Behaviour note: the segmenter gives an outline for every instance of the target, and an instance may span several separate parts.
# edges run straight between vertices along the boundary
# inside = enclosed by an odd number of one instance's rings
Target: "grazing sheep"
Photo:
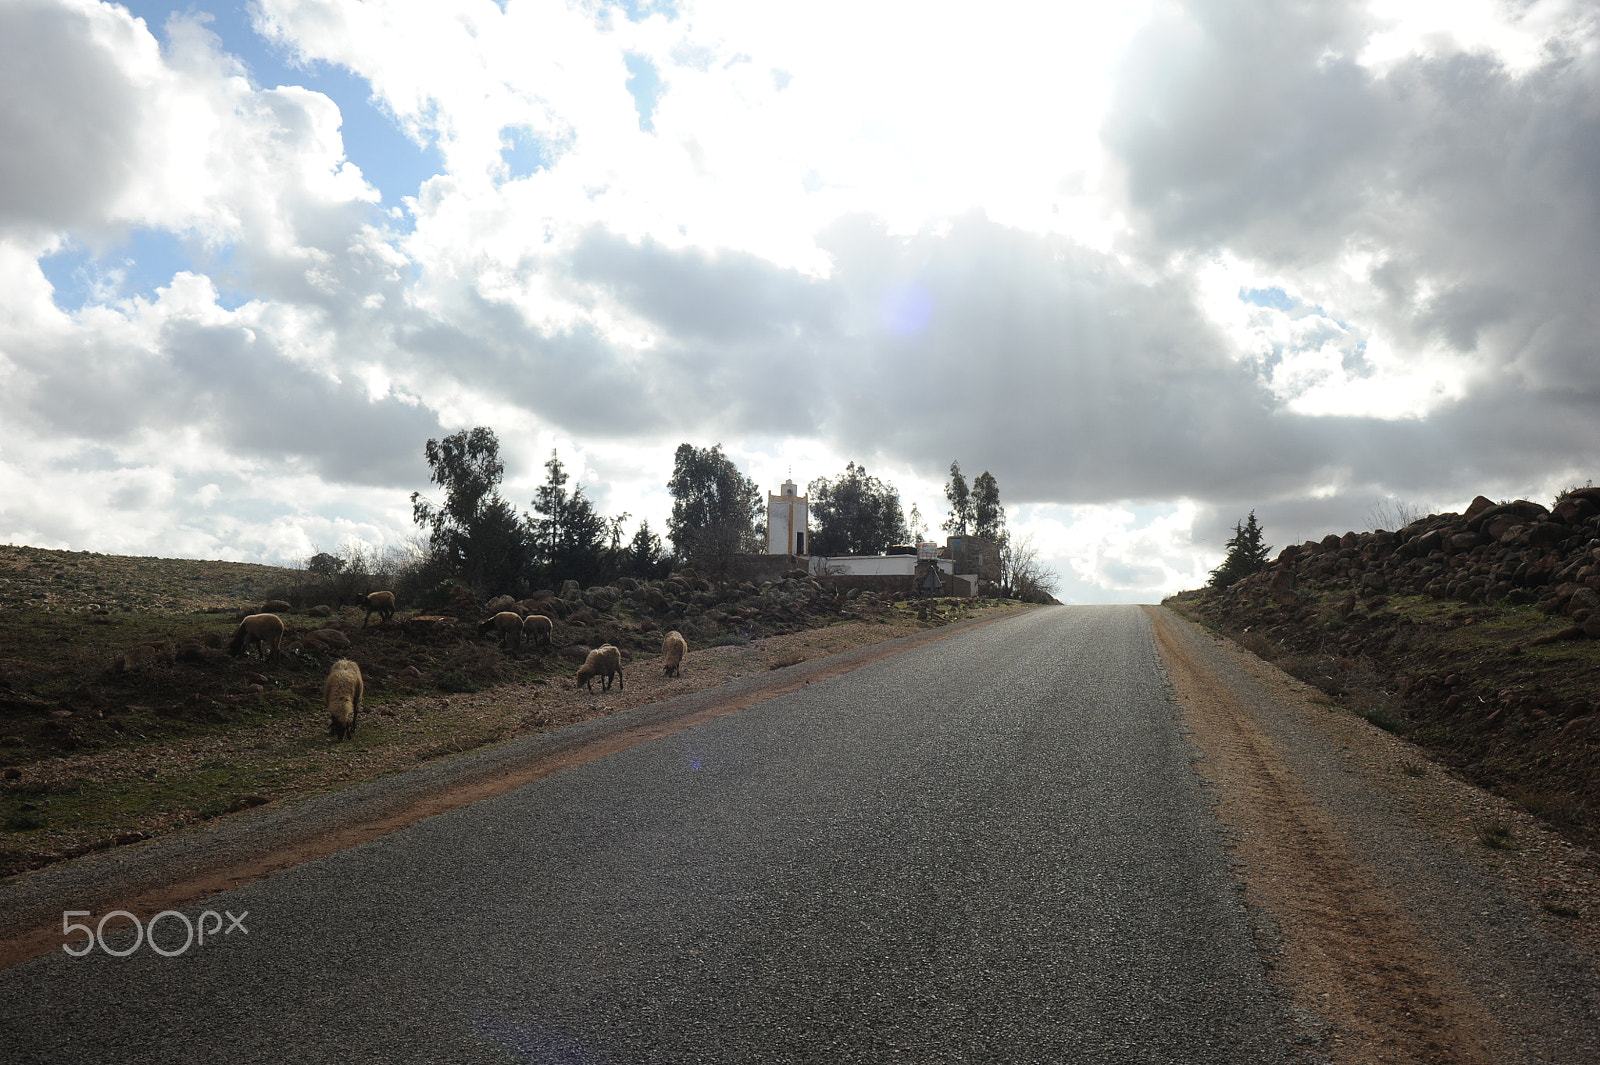
[[[389,591],[376,591],[366,595],[366,612],[363,622],[364,629],[367,625],[373,612],[377,612],[380,616],[380,625],[389,622],[395,612],[396,606],[394,594]]]
[[[509,643],[514,653],[520,649],[520,639],[522,634],[523,620],[520,615],[512,611],[501,611],[479,624],[479,636],[492,632],[498,632],[503,649]]]
[[[246,616],[234,632],[227,654],[237,657],[246,652],[248,644],[253,644],[260,658],[265,659],[269,645],[273,655],[281,655],[285,628],[283,621],[274,614],[266,613]]]
[[[330,717],[330,735],[341,741],[350,738],[355,730],[363,696],[363,680],[358,664],[345,658],[334,663],[323,685],[323,698]]]
[[[522,624],[523,635],[549,647],[552,643],[553,626],[549,617],[543,615],[533,614],[525,618]]]
[[[589,652],[585,662],[576,673],[574,680],[574,687],[581,685],[592,693],[592,679],[599,675],[603,680],[603,691],[608,691],[614,675],[620,692],[623,688],[623,679],[619,649],[612,645],[606,644]]]
[[[671,631],[665,636],[662,648],[662,653],[665,659],[664,668],[664,675],[668,677],[679,676],[681,661],[688,650],[685,638],[678,631]]]

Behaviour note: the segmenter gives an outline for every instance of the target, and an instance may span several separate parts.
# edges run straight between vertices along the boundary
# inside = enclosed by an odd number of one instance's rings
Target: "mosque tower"
[[[806,557],[809,553],[809,513],[807,496],[797,494],[797,487],[792,479],[784,481],[778,494],[767,493],[767,554],[772,555],[791,554]]]

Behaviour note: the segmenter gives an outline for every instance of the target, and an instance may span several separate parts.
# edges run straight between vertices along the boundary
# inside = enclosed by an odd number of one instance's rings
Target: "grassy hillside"
[[[729,669],[764,670],[1009,604],[943,600],[906,604],[859,593],[842,594],[809,579],[715,586],[686,572],[662,582],[620,581],[567,601],[547,596],[532,605],[555,620],[554,644],[510,653],[476,631],[487,607],[460,589],[448,605],[419,614],[405,605],[390,623],[365,625],[360,609],[279,612],[288,627],[284,653],[268,661],[225,653],[238,616],[280,596],[303,601],[300,572],[238,563],[133,558],[3,547],[0,558],[0,876],[314,789],[339,786],[435,758],[609,709],[567,680],[587,647],[610,642],[623,650],[625,662],[658,655],[664,629],[680,629],[694,650],[726,649],[714,669],[697,666],[689,687],[720,683]],[[366,682],[366,710],[354,741],[338,745],[329,738],[319,687],[334,659],[357,660]]]

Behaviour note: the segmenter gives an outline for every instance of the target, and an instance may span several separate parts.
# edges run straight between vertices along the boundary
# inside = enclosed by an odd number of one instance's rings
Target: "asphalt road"
[[[1197,782],[1144,615],[1135,607],[1043,609],[926,645],[207,900],[185,912],[247,912],[245,928],[166,958],[143,944],[126,957],[50,955],[0,973],[0,1060],[7,1062],[770,1062],[1296,1062],[1281,1001],[1268,989],[1208,800]],[[168,917],[157,939],[170,952],[183,942],[182,925]],[[109,947],[131,946],[107,926]]]

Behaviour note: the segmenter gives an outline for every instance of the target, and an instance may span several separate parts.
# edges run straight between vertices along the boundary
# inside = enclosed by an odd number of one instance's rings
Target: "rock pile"
[[[1568,639],[1585,635],[1600,639],[1600,486],[1572,490],[1551,510],[1527,500],[1499,504],[1479,495],[1463,514],[1449,513],[1429,516],[1396,531],[1335,534],[1284,549],[1275,563],[1220,592],[1223,600],[1249,597],[1265,587],[1277,602],[1288,605],[1302,585],[1324,591],[1340,589],[1363,601],[1389,595],[1421,595],[1470,603],[1536,604],[1545,613],[1570,618]]]

